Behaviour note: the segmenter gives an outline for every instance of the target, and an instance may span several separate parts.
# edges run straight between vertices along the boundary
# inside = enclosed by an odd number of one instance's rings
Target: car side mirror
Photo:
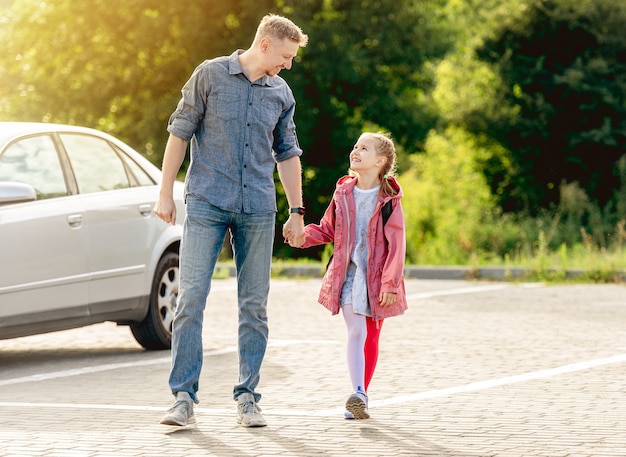
[[[35,188],[29,184],[14,182],[0,182],[0,205],[27,202],[37,200],[37,194]]]

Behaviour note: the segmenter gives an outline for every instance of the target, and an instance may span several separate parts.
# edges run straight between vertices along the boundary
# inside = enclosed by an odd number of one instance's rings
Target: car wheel
[[[175,313],[179,286],[179,257],[177,253],[168,252],[160,260],[155,271],[150,297],[148,313],[145,319],[141,322],[130,325],[133,336],[144,348],[150,350],[169,349],[171,345],[172,326]]]

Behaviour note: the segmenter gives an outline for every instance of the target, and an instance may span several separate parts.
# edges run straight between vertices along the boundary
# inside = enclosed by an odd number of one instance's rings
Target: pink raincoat
[[[378,320],[401,314],[407,309],[407,303],[403,277],[406,248],[405,228],[401,200],[403,194],[400,184],[392,177],[388,177],[389,183],[399,191],[395,197],[379,196],[373,215],[369,223],[367,235],[368,257],[367,278],[369,302],[373,319]],[[305,227],[306,238],[303,248],[334,242],[334,254],[323,278],[318,301],[334,314],[339,314],[341,290],[347,274],[355,237],[355,205],[352,193],[358,177],[344,176],[338,180],[333,197],[319,224],[310,224]],[[397,294],[396,303],[382,308],[379,301],[380,291]],[[392,200],[392,212],[383,229],[381,208],[388,200]]]

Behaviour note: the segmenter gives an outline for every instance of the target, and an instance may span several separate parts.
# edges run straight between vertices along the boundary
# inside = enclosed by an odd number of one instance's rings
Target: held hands
[[[289,244],[292,247],[299,248],[303,245],[305,240],[304,225],[304,220],[303,216],[296,214],[291,214],[289,218],[283,227],[282,234],[283,232],[284,242]]]
[[[392,304],[396,302],[397,294],[388,292],[381,292],[379,295],[379,300],[382,307],[387,306]]]

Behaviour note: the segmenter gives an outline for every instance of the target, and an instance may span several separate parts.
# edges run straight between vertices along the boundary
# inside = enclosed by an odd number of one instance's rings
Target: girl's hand
[[[283,228],[283,231],[284,243],[287,244],[289,243],[289,239],[293,237],[294,235],[293,230]]]
[[[379,296],[379,299],[381,306],[387,306],[392,304],[396,302],[397,297],[395,293],[385,292],[381,292]]]

